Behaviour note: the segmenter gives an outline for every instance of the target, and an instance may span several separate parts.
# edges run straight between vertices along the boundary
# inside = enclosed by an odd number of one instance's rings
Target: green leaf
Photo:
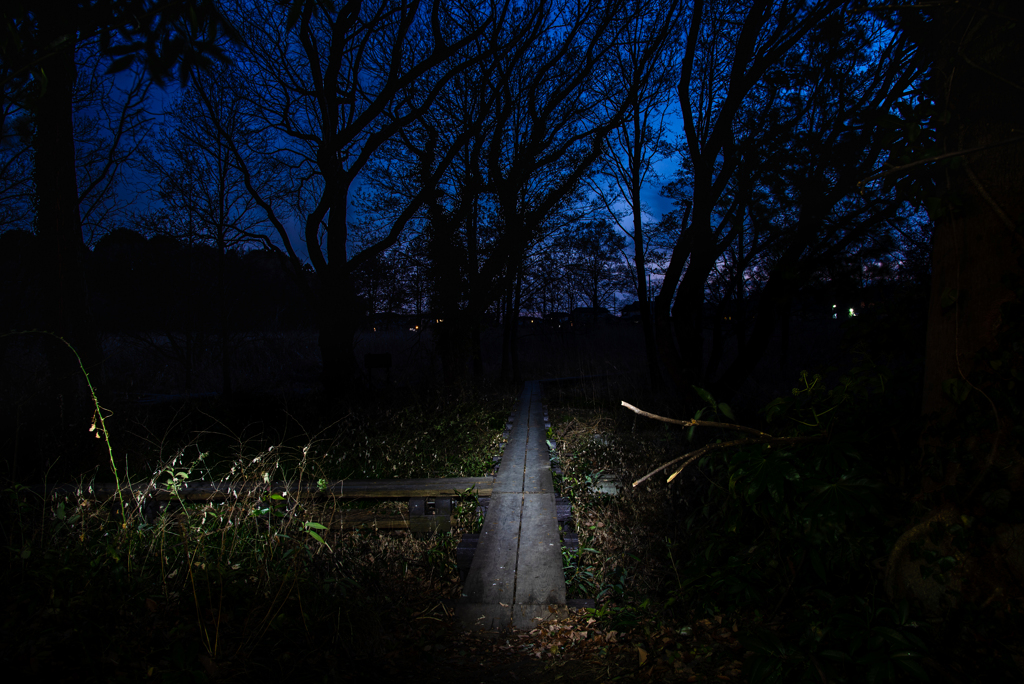
[[[892,645],[907,647],[911,645],[904,636],[898,631],[892,628],[882,627],[875,627],[874,631],[882,635]]]
[[[311,530],[307,530],[309,535],[316,540],[322,544],[327,545],[326,541],[321,537],[318,533]]]
[[[307,529],[312,529],[325,530],[329,528],[319,523],[313,522],[305,522],[304,525]]]
[[[730,420],[735,421],[736,419],[731,408],[727,404],[723,403],[718,403],[718,412],[720,413]]]
[[[281,495],[277,494],[271,494],[270,498],[273,500],[284,501],[285,497]]]
[[[710,393],[703,389],[693,385],[692,387],[701,398],[713,409],[716,407],[716,403],[710,394]]]
[[[971,390],[971,386],[967,383],[962,381],[957,378],[949,378],[943,381],[942,385],[944,393],[952,399],[956,403],[961,403],[965,401]]]
[[[786,400],[782,398],[777,398],[769,403],[766,409],[766,421],[770,423],[776,415],[783,412]]]

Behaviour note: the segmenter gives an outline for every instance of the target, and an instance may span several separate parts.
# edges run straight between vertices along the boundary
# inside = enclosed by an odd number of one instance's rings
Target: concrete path
[[[455,614],[463,629],[488,632],[506,631],[511,628],[529,630],[546,620],[567,615],[561,545],[557,523],[555,499],[545,432],[541,382],[527,382],[515,411],[514,423],[502,456],[476,552]]]

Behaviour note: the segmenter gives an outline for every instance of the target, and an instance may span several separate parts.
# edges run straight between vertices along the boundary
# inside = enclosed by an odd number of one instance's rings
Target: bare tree
[[[109,61],[95,43],[81,46],[76,58],[78,75],[74,91],[74,127],[79,211],[81,218],[84,242],[90,245],[109,230],[112,223],[123,217],[127,202],[118,194],[125,184],[125,172],[133,166],[139,149],[151,131],[152,119],[146,108],[152,81],[142,68],[138,68],[114,74],[108,72]]]
[[[220,350],[222,392],[226,397],[232,394],[231,351],[233,346],[227,276],[227,263],[231,252],[254,246],[264,246],[279,250],[271,234],[272,228],[264,212],[246,189],[244,177],[235,160],[235,151],[265,150],[270,141],[264,133],[249,129],[250,115],[245,110],[246,103],[231,86],[233,73],[223,68],[196,78],[180,95],[166,114],[166,122],[155,142],[144,154],[149,171],[158,178],[158,195],[166,213],[165,231],[189,246],[208,245],[216,251],[217,334]],[[260,168],[256,159],[250,165],[250,183],[255,183],[261,196],[274,197],[279,186],[273,168]],[[185,335],[187,348],[193,333],[191,329],[171,332]],[[215,125],[206,112],[212,107],[219,125]],[[186,367],[194,355],[186,349]],[[186,386],[191,374],[186,369]],[[187,284],[199,281],[189,278]]]
[[[36,229],[44,257],[41,300],[41,326],[65,339],[76,348],[86,368],[94,372],[102,370],[102,351],[94,321],[89,313],[84,263],[86,250],[82,230],[76,162],[74,119],[74,94],[77,71],[75,60],[77,49],[96,40],[107,58],[114,51],[121,56],[109,63],[112,70],[124,70],[140,55],[150,75],[160,80],[177,71],[186,80],[192,68],[205,65],[216,49],[208,38],[217,36],[225,26],[215,5],[205,0],[157,3],[146,0],[128,0],[124,2],[75,2],[55,7],[52,3],[29,1],[5,7],[0,23],[5,39],[0,42],[0,83],[5,112],[10,101],[32,115],[33,170],[35,175]],[[59,392],[70,414],[61,427],[64,432],[70,423],[77,427],[89,418],[88,398],[74,363],[62,348],[52,357],[62,379]]]
[[[653,295],[648,292],[648,261],[656,233],[645,226],[645,216],[651,215],[641,196],[642,191],[658,178],[655,165],[671,156],[666,118],[669,112],[673,87],[678,68],[678,52],[673,34],[652,68],[642,62],[645,43],[660,29],[661,22],[668,21],[674,27],[682,20],[682,4],[673,0],[665,0],[657,3],[642,3],[628,22],[626,37],[614,58],[616,63],[612,75],[626,88],[638,70],[649,69],[650,74],[633,93],[625,118],[609,141],[604,174],[600,178],[610,180],[608,187],[595,183],[595,195],[619,226],[622,218],[630,217],[629,228],[622,228],[633,244],[632,251],[634,286],[641,309],[641,316],[649,378],[652,386],[657,389],[664,385],[659,366],[652,311],[649,305]],[[627,206],[626,216],[621,217],[615,207],[621,201]]]
[[[623,288],[621,267],[626,240],[620,231],[613,229],[606,220],[586,222],[562,232],[554,240],[553,248],[558,255],[559,266],[563,271],[562,283],[566,290],[577,294],[573,301],[573,305],[583,305],[594,308],[611,308],[615,293]]]
[[[248,45],[236,58],[252,69],[248,96],[265,129],[277,134],[293,174],[293,191],[301,211],[306,247],[317,276],[320,341],[325,389],[334,395],[352,390],[355,371],[353,349],[359,306],[353,278],[355,269],[393,246],[426,199],[428,188],[407,201],[382,237],[353,254],[350,250],[348,210],[350,190],[368,164],[392,138],[422,118],[449,81],[499,46],[486,43],[489,28],[504,22],[508,4],[480,7],[474,3],[410,0],[349,1],[330,8],[312,2],[293,5],[290,10],[268,2],[238,5],[232,11]],[[249,182],[249,191],[268,215],[291,254],[281,202],[274,203]],[[430,174],[436,183],[462,145],[458,144],[440,154]],[[240,154],[235,157],[243,171],[249,166]]]
[[[875,32],[837,2],[800,3],[766,0],[721,4],[696,0],[690,24],[678,92],[683,112],[686,155],[677,197],[683,208],[677,238],[656,303],[658,343],[663,364],[678,389],[713,381],[704,375],[704,308],[707,284],[726,249],[743,234],[747,239],[744,250],[757,248],[760,272],[767,276],[742,354],[718,379],[718,393],[733,393],[757,364],[778,322],[786,318],[793,295],[832,259],[837,258],[883,227],[898,214],[900,203],[891,193],[857,193],[858,174],[871,169],[882,150],[865,119],[869,113],[887,110],[905,93],[917,73],[907,41]]]
[[[481,316],[499,297],[504,305],[503,377],[518,379],[517,326],[519,306],[523,298],[523,264],[532,250],[557,226],[579,217],[584,201],[586,181],[611,136],[625,118],[629,103],[647,82],[671,30],[671,17],[662,17],[637,55],[637,67],[623,82],[612,79],[615,53],[640,9],[624,1],[603,2],[582,0],[558,5],[543,5],[528,39],[496,60],[486,75],[486,88],[497,94],[492,114],[467,153],[467,171],[454,204],[468,212],[464,219],[448,213],[447,224],[475,216],[474,208],[486,207],[490,212],[493,239],[482,259],[479,241],[466,242],[466,254],[473,254],[471,296],[466,305],[470,319]]]

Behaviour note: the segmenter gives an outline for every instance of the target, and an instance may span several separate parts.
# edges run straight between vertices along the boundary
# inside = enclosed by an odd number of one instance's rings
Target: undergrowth
[[[197,482],[226,481],[259,485],[282,481],[313,487],[306,498],[267,492],[258,497],[233,497],[220,501],[173,501],[163,506],[144,497],[97,501],[88,495],[89,480],[57,496],[38,486],[11,483],[2,490],[3,578],[8,597],[3,615],[2,660],[9,670],[28,674],[111,681],[208,681],[259,672],[314,671],[330,677],[348,675],[390,652],[418,642],[429,624],[414,617],[459,594],[454,551],[462,532],[480,528],[473,492],[456,506],[453,531],[414,536],[407,531],[341,530],[330,524],[337,509],[348,504],[318,493],[328,482],[343,478],[482,476],[491,465],[510,401],[498,396],[490,398],[438,400],[432,405],[404,403],[373,421],[353,412],[306,439],[267,444],[266,437],[223,429],[184,434],[176,448],[153,445],[161,459],[148,475],[132,472],[130,482],[178,491]]]
[[[677,549],[677,584],[670,599],[701,613],[736,613],[755,610],[755,618],[741,641],[753,652],[748,672],[752,682],[825,681],[901,681],[906,677],[926,679],[924,635],[905,601],[893,604],[882,588],[882,570],[898,533],[897,524],[908,512],[883,473],[891,456],[883,437],[895,424],[883,400],[885,377],[876,369],[863,366],[842,377],[830,388],[821,377],[804,373],[790,396],[775,399],[764,410],[765,429],[777,436],[807,439],[780,445],[754,444],[705,456],[696,465],[709,481],[704,495],[687,518],[687,546]]]
[[[752,682],[827,681],[832,682],[924,680],[931,639],[924,614],[905,600],[890,600],[882,583],[885,562],[910,511],[893,478],[893,434],[901,417],[885,399],[885,375],[867,364],[837,378],[830,387],[822,377],[804,373],[792,394],[773,400],[762,410],[760,429],[785,442],[759,443],[708,452],[667,484],[661,476],[635,487],[629,485],[672,458],[738,438],[727,429],[671,426],[642,419],[632,425],[604,409],[563,407],[557,411],[563,493],[571,497],[580,532],[581,551],[568,560],[567,586],[599,600],[595,616],[616,629],[635,629],[653,620],[683,633],[733,623],[722,639],[738,638],[737,647],[747,654],[741,671]],[[679,649],[658,649],[659,660],[693,676],[718,676],[727,670],[703,670],[698,646],[683,639]],[[697,393],[707,404],[694,418],[715,421],[735,421],[731,410],[700,389]],[[614,472],[624,484],[618,497],[597,493],[592,482],[600,472]]]

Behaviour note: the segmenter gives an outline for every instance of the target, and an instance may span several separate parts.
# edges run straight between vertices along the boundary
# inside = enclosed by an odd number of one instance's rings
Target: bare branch
[[[672,419],[647,412],[622,401],[622,405],[640,415],[671,424],[677,424],[687,428],[696,426],[724,428],[746,432],[756,435],[757,437],[710,444],[671,460],[644,475],[631,485],[635,487],[660,472],[676,464],[682,462],[679,466],[668,478],[665,482],[670,482],[678,476],[686,466],[710,451],[727,448],[756,444],[779,445],[815,441],[825,438],[824,434],[807,436],[785,437],[776,437],[758,430],[744,426],[709,421]]]
[[[772,435],[745,426],[733,424],[699,420],[682,420],[665,417],[650,413],[636,407],[622,400],[621,405],[640,415],[667,423],[680,425],[684,427],[693,427],[697,426],[721,428],[750,433],[762,438],[775,439]]]

